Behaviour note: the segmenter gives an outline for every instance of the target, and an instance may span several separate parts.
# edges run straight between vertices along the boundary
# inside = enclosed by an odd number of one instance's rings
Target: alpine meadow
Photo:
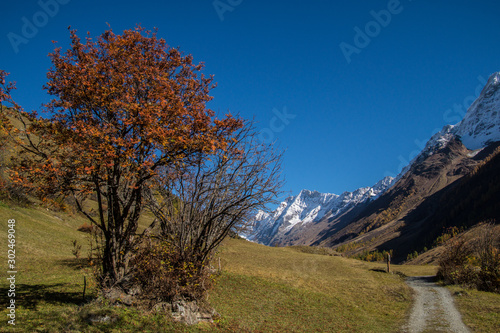
[[[27,4],[5,3],[0,58],[0,248],[3,271],[0,283],[1,332],[498,332],[500,325],[500,82],[499,45],[498,4],[473,4],[467,1],[433,4],[408,0],[347,4],[320,2],[300,3],[217,1],[203,3],[165,2],[78,2],[42,0]]]

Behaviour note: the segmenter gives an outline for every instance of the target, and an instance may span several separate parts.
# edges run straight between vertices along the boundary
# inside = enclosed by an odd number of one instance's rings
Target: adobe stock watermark
[[[352,63],[352,58],[353,54],[358,54],[371,43],[372,39],[376,38],[381,33],[382,28],[386,28],[391,23],[393,16],[401,13],[404,8],[399,0],[389,0],[385,9],[379,10],[380,11],[371,10],[370,15],[374,18],[365,24],[363,29],[357,26],[354,27],[355,34],[353,38],[353,43],[341,42],[339,46],[348,64]]]
[[[59,12],[60,6],[68,4],[71,0],[39,0],[37,3],[40,9],[31,16],[30,17],[22,16],[21,21],[20,33],[12,32],[7,33],[7,37],[16,55],[19,51],[19,46],[22,44],[28,44],[31,39],[35,38],[41,28],[45,27],[49,23],[50,19],[56,16]]]
[[[446,110],[443,115],[443,120],[450,124],[455,124],[461,121],[464,117],[468,109],[472,104],[479,96],[483,88],[487,83],[487,79],[480,75],[476,78],[479,82],[475,89],[474,95],[470,95],[464,98],[461,104],[455,103],[452,108]]]
[[[479,82],[475,89],[473,94],[466,96],[461,103],[454,103],[452,107],[444,111],[443,115],[443,119],[447,124],[454,125],[460,122],[464,117],[468,109],[479,96],[483,88],[487,84],[487,80],[482,76],[478,76],[477,79]],[[398,174],[408,165],[409,165],[414,158],[418,156],[425,147],[427,142],[432,136],[441,131],[441,128],[435,128],[427,139],[421,140],[415,138],[414,142],[417,148],[412,151],[406,159],[403,155],[399,155],[398,159],[400,163],[398,167]],[[397,177],[397,174],[390,172],[386,172],[385,176]]]
[[[8,243],[7,256],[8,257],[7,264],[7,279],[9,287],[7,294],[8,298],[7,315],[8,319],[7,321],[10,326],[15,326],[16,322],[16,276],[17,272],[16,259],[16,219],[9,219],[7,222],[8,229],[7,234]]]
[[[220,21],[224,21],[224,14],[227,12],[233,12],[236,7],[240,5],[244,1],[242,0],[214,0],[212,4],[220,20]]]
[[[269,122],[269,126],[261,130],[258,136],[259,140],[263,143],[269,143],[267,144],[274,142],[275,134],[281,132],[290,124],[291,120],[295,119],[297,115],[288,113],[286,105],[284,106],[282,111],[278,110],[277,108],[273,108],[272,112],[274,115]]]

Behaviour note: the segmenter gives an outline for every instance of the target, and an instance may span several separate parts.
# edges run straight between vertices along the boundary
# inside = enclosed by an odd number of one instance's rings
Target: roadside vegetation
[[[50,211],[43,207],[22,207],[3,201],[0,205],[0,220],[16,218],[18,247],[17,314],[15,331],[22,332],[42,331],[51,332],[77,331],[94,332],[107,331],[111,332],[156,331],[160,328],[173,332],[191,331],[236,332],[268,332],[330,330],[348,331],[385,332],[395,331],[403,323],[411,301],[411,294],[401,278],[397,275],[387,274],[377,271],[382,265],[334,256],[304,253],[293,248],[271,248],[236,239],[226,241],[220,251],[222,271],[215,274],[215,286],[206,299],[218,312],[213,324],[201,324],[190,327],[172,321],[168,314],[142,311],[126,306],[117,307],[95,302],[97,294],[96,282],[92,278],[92,267],[86,255],[89,248],[88,234],[76,230],[86,221],[81,215]],[[112,322],[89,324],[91,318],[107,314]],[[7,284],[4,280],[0,285],[3,305],[5,305]],[[73,254],[75,240],[82,246],[80,259]],[[7,237],[1,237],[0,247],[6,249]],[[84,275],[87,280],[86,296],[83,302]],[[0,326],[3,331],[11,331],[4,321]],[[5,235],[7,225],[2,222],[0,232]],[[2,308],[1,315],[6,318],[6,309]],[[425,270],[433,267],[420,267]]]
[[[64,51],[59,47],[49,54],[52,64],[45,89],[53,99],[43,108],[46,118],[25,111],[10,97],[15,85],[7,81],[8,73],[0,69],[0,185],[0,245],[11,270],[16,270],[15,277],[0,281],[0,301],[15,308],[2,308],[0,314],[12,321],[0,326],[1,331],[37,332],[304,332],[318,331],[363,332],[397,332],[405,322],[413,297],[403,278],[409,275],[435,274],[435,266],[391,266],[394,273],[388,275],[382,262],[389,252],[364,252],[358,259],[346,258],[331,249],[308,247],[271,248],[228,237],[247,226],[256,212],[274,202],[283,183],[281,172],[282,155],[273,146],[260,142],[253,123],[228,113],[220,117],[207,107],[215,82],[203,74],[203,64],[193,64],[193,57],[168,46],[158,35],[139,26],[116,36],[111,29],[94,39],[88,36],[83,42],[74,30],[70,31],[70,48]],[[498,290],[498,248],[495,244],[492,251],[478,253],[466,252],[467,273],[486,283],[475,287],[486,290]],[[454,252],[469,248],[465,240]]]
[[[95,302],[97,290],[88,258],[89,234],[77,230],[86,222],[85,216],[53,211],[42,206],[23,207],[3,200],[0,204],[0,219],[4,221],[14,218],[17,222],[18,247],[17,324],[13,331],[4,320],[0,325],[0,331],[12,332],[134,332],[138,331],[195,332],[308,332],[329,330],[343,332],[397,332],[405,322],[412,302],[412,295],[401,276],[436,275],[437,266],[393,265],[392,270],[401,274],[385,274],[385,263],[367,262],[336,256],[328,250],[313,248],[304,253],[301,247],[279,248],[267,247],[237,239],[228,239],[216,255],[220,259],[222,271],[216,272],[214,288],[205,300],[218,312],[214,322],[189,326],[173,322],[169,314]],[[500,295],[454,287],[452,291],[466,324],[480,332],[491,332],[499,320]],[[1,303],[6,304],[7,283],[3,279],[0,285]],[[108,315],[110,323],[90,323],[92,319]],[[81,245],[79,259],[73,253],[75,240]],[[7,237],[0,237],[0,248],[7,249]],[[0,226],[0,233],[6,235],[7,225],[3,222]],[[86,296],[83,302],[84,275],[87,280]],[[7,310],[3,307],[0,315],[6,318]]]
[[[479,290],[500,293],[500,226],[490,223],[484,223],[478,225],[466,233],[462,233],[454,236],[447,241],[439,263],[438,277],[446,284],[462,285]]]

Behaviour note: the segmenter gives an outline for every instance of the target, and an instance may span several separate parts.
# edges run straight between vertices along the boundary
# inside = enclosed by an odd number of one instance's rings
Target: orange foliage
[[[7,107],[3,105],[6,103],[10,103],[14,107],[18,107],[12,99],[10,93],[11,90],[15,89],[15,84],[10,82],[8,83],[6,82],[6,78],[9,74],[3,70],[0,70],[0,149],[4,147],[5,141],[8,136],[9,132],[12,130],[12,126],[7,116]]]
[[[35,156],[21,165],[15,178],[21,183],[31,185],[35,191],[42,195],[57,193],[72,194],[80,210],[102,231],[105,238],[103,271],[115,282],[118,278],[119,266],[124,261],[137,228],[137,222],[142,209],[143,194],[150,180],[161,167],[190,162],[191,157],[197,153],[211,154],[226,148],[233,132],[244,126],[242,120],[228,114],[222,119],[215,118],[214,112],[205,105],[213,98],[208,93],[215,85],[212,77],[202,75],[203,64],[194,64],[192,55],[183,55],[177,48],[171,48],[153,32],[147,31],[140,26],[117,35],[110,29],[94,40],[88,36],[83,43],[74,30],[70,31],[71,46],[65,53],[59,48],[49,55],[53,64],[48,74],[49,81],[44,88],[55,98],[45,106],[51,117],[32,119],[32,129],[39,139],[24,147]],[[98,217],[85,212],[83,200],[92,194],[98,203]]]
[[[48,73],[49,81],[45,88],[57,98],[46,106],[53,116],[49,121],[41,120],[35,125],[47,140],[45,150],[54,150],[54,144],[61,148],[41,164],[30,167],[30,172],[45,177],[51,175],[46,184],[46,190],[54,189],[58,179],[77,180],[70,189],[93,190],[96,175],[104,182],[115,175],[108,170],[118,167],[125,172],[120,175],[130,182],[130,188],[138,187],[146,178],[153,176],[156,168],[188,158],[194,152],[213,152],[226,147],[226,138],[235,130],[242,126],[242,121],[229,115],[222,120],[214,119],[214,112],[205,106],[212,97],[207,94],[213,86],[212,79],[200,74],[203,64],[194,65],[190,55],[184,56],[177,49],[168,47],[163,39],[158,39],[155,33],[148,32],[139,27],[134,30],[124,31],[123,35],[116,35],[109,29],[95,41],[89,38],[83,44],[73,29],[71,33],[72,48],[62,54],[60,47],[50,54],[54,66]]]

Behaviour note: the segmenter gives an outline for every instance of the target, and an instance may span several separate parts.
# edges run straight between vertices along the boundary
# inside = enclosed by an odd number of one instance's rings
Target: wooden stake
[[[86,276],[84,276],[84,282],[83,297],[83,302],[85,302],[86,285]]]

